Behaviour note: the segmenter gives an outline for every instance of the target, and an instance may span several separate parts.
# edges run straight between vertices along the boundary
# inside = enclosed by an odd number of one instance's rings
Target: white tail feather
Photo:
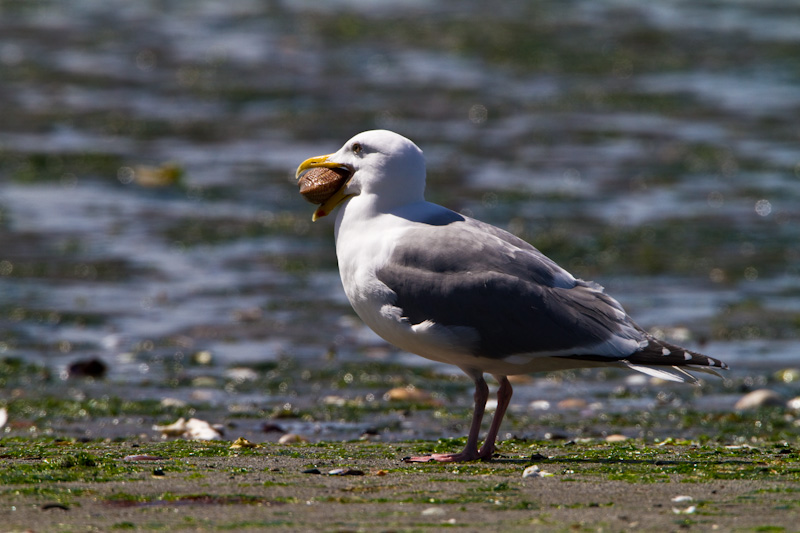
[[[620,361],[622,364],[631,369],[653,377],[669,381],[678,382],[686,382],[687,378],[692,382],[696,382],[696,378],[687,372],[677,367],[669,367],[672,369],[679,371],[683,376],[671,372],[662,368],[657,368],[646,366],[632,364],[626,361]]]

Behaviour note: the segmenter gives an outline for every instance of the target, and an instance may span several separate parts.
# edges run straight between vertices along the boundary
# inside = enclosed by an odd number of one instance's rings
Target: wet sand
[[[612,445],[603,443],[536,446],[533,460],[527,442],[504,445],[503,453],[491,462],[456,465],[404,464],[400,458],[435,446],[430,442],[387,444],[363,442],[314,445],[270,445],[254,450],[228,450],[229,443],[148,444],[135,448],[125,442],[62,445],[66,454],[77,448],[99,459],[94,466],[66,465],[67,469],[95,470],[99,480],[50,482],[45,490],[39,483],[6,484],[0,498],[4,513],[4,531],[226,530],[341,531],[418,531],[448,526],[461,531],[702,531],[791,530],[795,527],[798,456],[794,450],[710,448],[682,446],[645,447],[641,442]],[[523,478],[522,471],[533,463],[553,476]],[[4,461],[6,468],[42,461],[33,456]],[[128,452],[161,459],[127,461]],[[335,469],[347,469],[352,475],[328,475]],[[110,465],[121,469],[109,476]],[[305,473],[315,468],[322,473]]]

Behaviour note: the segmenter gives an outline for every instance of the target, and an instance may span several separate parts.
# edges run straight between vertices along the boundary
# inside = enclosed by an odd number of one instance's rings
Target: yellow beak
[[[331,213],[333,209],[349,197],[354,196],[353,194],[347,194],[344,192],[349,182],[349,180],[316,210],[312,217],[312,222]],[[330,168],[342,168],[342,165],[329,161],[329,157],[334,154],[329,154],[310,158],[302,162],[296,170],[296,179],[299,179],[302,172],[311,168],[319,167]]]

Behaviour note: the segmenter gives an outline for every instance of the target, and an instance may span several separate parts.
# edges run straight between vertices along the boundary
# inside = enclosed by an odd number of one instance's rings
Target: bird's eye
[[[352,147],[352,149],[353,153],[357,155],[361,153],[363,149],[362,145],[359,143],[354,143]]]

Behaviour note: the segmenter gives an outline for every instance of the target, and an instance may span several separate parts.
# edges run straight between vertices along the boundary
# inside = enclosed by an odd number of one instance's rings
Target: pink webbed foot
[[[488,396],[488,387],[480,371],[466,372],[473,377],[476,388],[474,396],[475,403],[472,421],[465,449],[458,453],[444,454],[435,454],[404,458],[403,461],[409,463],[425,463],[432,462],[453,463],[479,460],[490,460],[494,454],[497,435],[504,415],[512,394],[512,388],[506,376],[495,376],[500,384],[498,391],[498,403],[492,423],[483,446],[478,450],[477,445],[480,426]]]
[[[477,454],[466,454],[462,452],[461,453],[443,454],[434,454],[423,456],[407,457],[402,460],[408,463],[447,462],[462,462],[473,461],[477,459]]]
[[[487,454],[476,451],[472,452],[463,451],[458,453],[440,454],[434,454],[422,456],[407,457],[402,460],[407,463],[421,463],[436,462],[447,463],[466,462],[478,460],[490,460],[494,452]]]

